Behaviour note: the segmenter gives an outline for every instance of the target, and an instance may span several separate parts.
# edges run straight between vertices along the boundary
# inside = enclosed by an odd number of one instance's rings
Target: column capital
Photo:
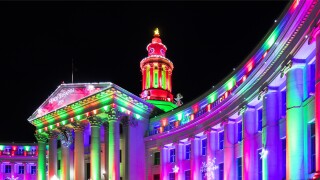
[[[58,136],[60,138],[61,142],[62,145],[66,147],[68,147],[73,143],[73,139],[71,130],[68,128],[60,128],[60,132]]]
[[[37,133],[35,134],[34,134],[38,142],[42,142],[46,143],[46,142],[48,138],[47,134],[43,133]]]
[[[84,125],[82,123],[78,122],[75,122],[71,123],[71,124],[75,132],[80,132],[84,131]]]
[[[288,61],[285,65],[284,64],[281,70],[281,76],[280,74],[281,79],[286,73],[287,75],[287,73],[290,69],[291,68],[293,63],[291,62],[293,61],[289,60]],[[291,55],[290,59],[291,59],[292,55]]]
[[[312,29],[309,35],[308,44],[312,44],[316,39],[317,35],[319,35],[320,33],[320,22],[318,22],[314,21],[312,27]]]
[[[108,121],[113,120],[117,120],[119,115],[119,114],[115,108],[111,108],[108,112],[106,112],[108,120]]]
[[[59,132],[58,132],[54,130],[50,131],[48,133],[48,139],[57,139]]]
[[[263,97],[266,93],[267,95],[267,93],[269,89],[267,85],[261,88],[258,96],[258,100],[262,99],[260,98]]]
[[[90,126],[95,126],[100,127],[102,124],[103,123],[99,117],[95,116],[90,116],[87,118],[90,123]]]

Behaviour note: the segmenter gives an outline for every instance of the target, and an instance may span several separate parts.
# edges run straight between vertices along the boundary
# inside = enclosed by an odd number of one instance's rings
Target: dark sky
[[[71,62],[74,58],[76,70],[74,82],[112,82],[137,95],[141,92],[141,77],[139,62],[147,55],[146,46],[151,41],[154,28],[159,27],[163,43],[168,47],[167,56],[174,64],[173,77],[173,94],[182,93],[185,104],[203,93],[219,82],[243,61],[272,27],[274,20],[278,18],[288,3],[287,1],[269,1],[223,2],[216,1],[212,2],[94,2],[0,2],[0,55],[2,84],[1,89],[2,100],[0,134],[0,142],[18,142],[35,141],[33,135],[35,128],[26,120],[58,86],[62,82],[71,83]]]

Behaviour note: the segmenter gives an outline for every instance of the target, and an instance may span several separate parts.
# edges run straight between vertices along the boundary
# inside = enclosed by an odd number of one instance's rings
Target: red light
[[[165,128],[161,127],[159,129],[160,133],[162,133],[164,129]]]
[[[75,119],[71,118],[70,121],[73,122],[74,120]]]
[[[24,152],[24,156],[27,156],[27,152],[25,150]]]
[[[213,105],[209,104],[207,106],[207,111],[209,112],[211,110],[211,106]]]
[[[179,126],[179,122],[181,121],[175,121],[175,127],[178,127]]]
[[[191,114],[190,116],[190,120],[194,120],[194,114]]]
[[[247,64],[246,68],[247,66],[247,71],[250,72],[252,70],[253,66],[253,60],[249,60],[251,61]]]
[[[56,126],[59,127],[60,125],[60,123],[56,123]]]
[[[14,151],[16,150],[16,146],[14,146],[12,147]]]
[[[228,96],[228,92],[229,91],[225,92],[224,97],[227,98]]]
[[[93,113],[96,114],[97,112],[97,110],[93,110]]]
[[[90,115],[88,111],[86,114],[87,117]]]
[[[167,124],[167,119],[162,119],[161,122],[162,126],[166,126]]]
[[[49,130],[47,129],[49,128],[45,127],[45,131]]]

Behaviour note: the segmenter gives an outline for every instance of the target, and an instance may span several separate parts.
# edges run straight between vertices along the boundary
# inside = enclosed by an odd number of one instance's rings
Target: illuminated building
[[[191,179],[196,180],[211,179],[297,179],[320,178],[320,107],[320,85],[320,67],[319,2],[310,0],[297,0],[289,4],[271,30],[239,67],[217,85],[194,100],[182,106],[176,107],[173,103],[171,80],[173,65],[165,56],[166,48],[161,41],[159,31],[156,31],[152,42],[147,46],[148,56],[140,62],[143,80],[141,98],[112,83],[95,83],[61,84],[56,90],[38,109],[28,120],[37,128],[36,135],[38,142],[38,179],[46,179],[46,167],[45,149],[47,138],[49,143],[48,168],[48,179],[57,176],[62,180],[91,178],[95,180],[104,179],[158,180]],[[57,156],[57,139],[61,144],[61,157]],[[56,168],[59,158],[61,163],[60,171]]]

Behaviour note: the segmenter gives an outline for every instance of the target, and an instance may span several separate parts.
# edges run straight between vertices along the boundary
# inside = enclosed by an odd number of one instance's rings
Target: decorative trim
[[[264,96],[268,91],[268,86],[266,86],[262,88],[262,91],[261,89],[258,96],[258,100],[260,100],[262,96]]]
[[[102,124],[103,123],[99,117],[95,116],[90,116],[87,118],[90,123],[90,126],[96,126],[100,127]]]
[[[281,76],[280,74],[281,79],[286,73],[287,75],[287,73],[290,69],[291,68],[293,63],[292,64],[292,60],[289,60],[283,67],[281,71]]]
[[[41,133],[35,133],[37,134],[34,134],[38,142],[41,142],[46,143],[48,138],[46,134],[44,133],[39,134]]]
[[[62,145],[66,147],[71,147],[69,146],[73,143],[73,139],[71,130],[67,128],[60,128],[60,132],[58,136],[60,140]]]
[[[84,125],[82,123],[78,122],[73,122],[72,124],[71,122],[72,128],[73,126],[74,131],[80,132],[84,131]]]

